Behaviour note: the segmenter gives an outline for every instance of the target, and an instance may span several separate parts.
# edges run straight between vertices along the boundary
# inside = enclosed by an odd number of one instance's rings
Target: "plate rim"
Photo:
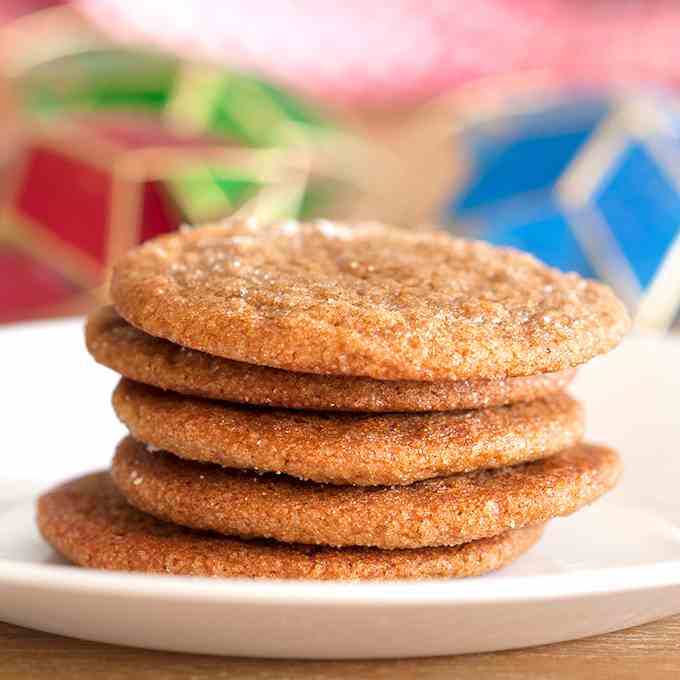
[[[504,576],[498,579],[474,578],[419,581],[363,582],[324,581],[319,582],[266,579],[220,579],[86,569],[69,565],[46,564],[0,557],[0,591],[9,588],[33,588],[39,590],[70,591],[89,596],[122,594],[135,599],[161,599],[219,605],[236,604],[332,606],[338,608],[385,606],[421,606],[482,605],[508,603],[543,602],[647,591],[665,588],[680,588],[680,558],[641,564],[590,569],[575,569],[565,573],[528,576]],[[35,499],[45,485],[43,481],[26,480],[27,492],[9,500],[9,505],[0,504],[0,517],[8,512],[21,511],[33,515]],[[680,338],[637,330],[629,335],[624,342],[628,344],[662,346],[676,353],[680,348]],[[0,334],[31,332],[48,327],[73,327],[82,325],[82,317],[12,324],[0,329]]]

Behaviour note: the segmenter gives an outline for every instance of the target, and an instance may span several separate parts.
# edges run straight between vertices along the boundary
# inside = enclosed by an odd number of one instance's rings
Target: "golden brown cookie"
[[[116,413],[136,439],[188,459],[214,463],[229,467],[286,473],[299,478],[336,484],[376,485],[381,484],[407,484],[417,480],[481,468],[501,466],[545,457],[580,441],[583,434],[583,412],[581,406],[565,393],[556,393],[544,399],[475,411],[401,414],[369,414],[292,411],[239,405],[190,397],[122,379],[115,390],[112,401]]]
[[[553,517],[570,514],[614,487],[622,468],[617,454],[607,448],[583,444],[547,459],[506,468],[464,474],[397,487],[339,487],[300,481],[289,477],[232,471],[210,465],[185,461],[166,453],[147,451],[144,445],[128,437],[119,444],[112,465],[113,481],[132,505],[160,519],[198,529],[209,529],[231,536],[271,538],[286,542],[339,546],[361,545],[385,548],[417,548],[441,545],[453,545],[495,535],[507,530],[540,523]]]
[[[41,497],[38,504],[37,522],[45,539],[64,557],[79,565],[96,568],[199,576],[304,579],[410,579],[463,577],[477,575],[503,567],[529,549],[540,537],[543,527],[539,525],[507,532],[498,536],[458,546],[386,551],[373,548],[333,548],[284,544],[271,541],[247,541],[194,531],[159,521],[130,507],[111,482],[108,473],[98,473],[67,482]]]
[[[444,233],[400,230],[378,224],[338,224],[329,222],[257,224],[249,219],[199,228],[155,239],[129,252],[114,269],[111,286],[112,301],[121,315],[138,328],[181,345],[234,360],[302,372],[364,376],[385,380],[460,380],[532,375],[571,368],[615,347],[630,325],[625,309],[607,286],[548,268],[529,255],[473,241],[452,238]]]
[[[238,362],[182,347],[166,340],[149,335],[129,324],[117,314],[113,307],[107,305],[90,314],[86,329],[86,340],[89,351],[98,362],[133,380],[184,394],[233,402],[301,409],[370,412],[407,412],[475,409],[537,399],[565,388],[573,378],[575,370],[496,380],[432,381],[387,381],[361,377],[324,375],[293,372]]]

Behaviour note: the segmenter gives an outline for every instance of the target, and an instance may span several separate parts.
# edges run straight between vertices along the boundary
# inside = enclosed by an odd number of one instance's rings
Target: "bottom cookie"
[[[42,535],[59,553],[73,563],[88,567],[117,570],[201,576],[300,579],[415,579],[465,577],[478,575],[504,567],[532,547],[542,535],[543,525],[538,525],[506,532],[498,536],[451,547],[386,550],[374,548],[334,548],[231,538],[190,530],[157,520],[130,507],[112,483],[106,471],[68,481],[42,496],[38,501],[37,520]]]

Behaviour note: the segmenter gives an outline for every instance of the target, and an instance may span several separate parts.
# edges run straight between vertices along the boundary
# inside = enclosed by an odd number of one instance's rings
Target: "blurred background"
[[[640,329],[680,330],[680,4],[674,0],[540,0],[416,1],[320,3],[314,0],[134,0],[1,0],[0,17],[0,323],[83,313],[101,297],[110,264],[133,244],[181,226],[236,214],[261,217],[381,219],[409,228],[437,224],[451,231],[529,250],[549,264],[608,281],[629,306]]]

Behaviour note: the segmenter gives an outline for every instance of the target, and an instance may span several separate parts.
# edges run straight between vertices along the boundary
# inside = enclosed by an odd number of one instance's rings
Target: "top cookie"
[[[452,238],[443,233],[404,231],[378,224],[338,224],[329,222],[260,224],[250,221],[236,221],[184,231],[151,241],[129,252],[114,269],[111,286],[112,301],[124,319],[149,333],[206,353],[250,363],[312,373],[364,376],[387,380],[457,380],[528,375],[571,368],[615,347],[630,325],[623,305],[606,286],[549,268],[528,255],[474,241]]]

